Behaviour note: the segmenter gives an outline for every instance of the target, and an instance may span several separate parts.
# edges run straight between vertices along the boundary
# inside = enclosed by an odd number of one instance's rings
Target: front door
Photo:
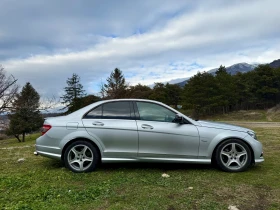
[[[173,122],[175,118],[176,113],[169,109],[165,107],[158,104],[147,102],[136,102],[139,114],[139,119],[135,122],[137,122],[139,137],[139,144],[138,157],[147,158],[197,158],[198,154],[199,146],[199,137],[197,127],[189,123],[181,124]]]

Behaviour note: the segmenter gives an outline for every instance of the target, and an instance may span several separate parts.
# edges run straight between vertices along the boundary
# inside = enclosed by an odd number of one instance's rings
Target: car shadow
[[[96,170],[99,171],[103,171],[107,172],[109,171],[130,170],[128,171],[135,170],[158,170],[163,171],[174,170],[216,170],[218,169],[214,166],[209,164],[199,164],[179,163],[160,163],[150,162],[152,163],[140,162],[134,163],[128,162],[125,162],[121,163],[101,163]],[[56,160],[51,160],[51,159],[46,161],[43,165],[44,165],[48,168],[52,169],[65,168],[65,166],[63,162]]]
[[[133,162],[135,163],[129,162],[124,162],[122,163],[104,163],[100,164],[96,170],[96,171],[103,172],[107,172],[105,173],[116,171],[122,171],[126,170],[132,172],[130,171],[144,170],[159,171],[163,172],[168,171],[191,171],[189,170],[196,171],[218,171],[222,172],[222,171],[212,164],[199,164],[191,163],[193,164],[187,163],[167,163],[145,162]],[[48,168],[52,170],[60,169],[64,169],[67,170],[63,162],[56,160],[52,160],[50,159],[45,161],[43,165]],[[248,171],[251,173],[259,172],[264,170],[262,166],[261,165],[257,165],[255,166],[251,166]]]
[[[140,162],[142,163],[103,163],[99,166],[97,170],[100,171],[125,170],[159,170],[163,171],[176,170],[216,170],[215,166],[203,164],[198,164],[178,163],[146,163]]]

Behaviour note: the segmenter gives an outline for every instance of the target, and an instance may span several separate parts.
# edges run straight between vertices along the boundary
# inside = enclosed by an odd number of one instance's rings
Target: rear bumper
[[[34,155],[38,156],[39,155],[47,157],[54,159],[62,160],[61,159],[61,149],[57,147],[53,147],[38,145],[36,143],[35,148],[36,146],[36,152],[35,150]]]
[[[36,151],[35,150],[34,155],[38,156],[39,155],[47,157],[54,159],[62,160],[61,159],[61,155],[57,154],[51,153],[40,151]]]

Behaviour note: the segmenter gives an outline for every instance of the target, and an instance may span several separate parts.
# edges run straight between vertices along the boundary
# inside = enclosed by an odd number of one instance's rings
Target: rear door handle
[[[144,129],[152,129],[154,128],[150,125],[146,124],[142,124],[141,127]]]
[[[96,122],[91,123],[96,126],[104,126],[104,123],[96,121]]]

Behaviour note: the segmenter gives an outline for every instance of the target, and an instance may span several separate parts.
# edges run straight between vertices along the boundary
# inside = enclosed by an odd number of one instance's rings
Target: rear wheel
[[[251,162],[251,152],[247,144],[240,140],[236,139],[230,139],[221,143],[217,148],[215,156],[215,159],[218,167],[225,171],[230,172],[240,172],[244,171],[250,166]]]
[[[99,154],[97,150],[93,145],[88,142],[84,141],[75,141],[68,146],[64,154],[64,158],[65,166],[71,170],[72,171],[77,173],[86,172],[90,172],[94,170],[98,164],[100,158]]]

